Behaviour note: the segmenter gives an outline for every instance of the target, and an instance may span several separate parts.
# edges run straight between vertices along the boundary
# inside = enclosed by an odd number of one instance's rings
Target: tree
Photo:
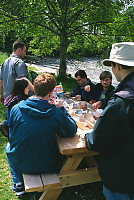
[[[113,23],[117,24],[116,23],[116,19],[121,12],[130,1],[120,0],[121,1],[113,0],[115,1],[109,0],[43,0],[28,0],[14,1],[4,0],[1,7],[2,23],[5,23],[13,27],[14,31],[16,27],[19,35],[23,34],[26,38],[30,35],[38,41],[38,43],[32,40],[32,44],[34,44],[35,49],[38,49],[39,42],[42,42],[45,37],[53,38],[57,42],[54,44],[60,45],[60,66],[59,75],[65,78],[66,74],[66,64],[67,50],[69,45],[75,36],[80,35],[100,35],[111,34],[112,30],[111,29]],[[38,38],[33,36],[38,35]],[[42,33],[44,29],[44,34]],[[37,35],[35,32],[36,29]],[[28,31],[28,33],[25,32]]]

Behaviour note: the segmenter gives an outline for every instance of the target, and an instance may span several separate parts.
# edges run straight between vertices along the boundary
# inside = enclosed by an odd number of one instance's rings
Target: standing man
[[[86,85],[90,85],[91,92],[93,87],[94,87],[94,85],[88,77],[87,79],[87,75],[85,71],[83,70],[79,70],[75,73],[75,77],[78,83],[77,87],[71,92],[71,96],[74,97],[76,98],[74,99],[77,99],[86,100],[82,98],[82,94],[83,90]]]
[[[105,59],[103,62],[104,65],[113,67],[111,68],[116,78],[120,83],[111,94],[108,100],[107,105],[104,110],[100,116],[97,120],[93,131],[85,135],[85,139],[86,147],[91,150],[100,152],[99,153],[98,168],[100,176],[102,180],[103,184],[103,192],[107,200],[134,200],[134,161],[133,157],[134,153],[134,125],[133,121],[134,117],[134,42],[124,42],[120,43],[112,44],[112,49],[110,55],[110,59]]]
[[[32,84],[29,80],[29,77],[27,67],[23,60],[22,60],[26,54],[26,44],[21,41],[15,41],[13,44],[12,51],[13,51],[9,58],[5,60],[1,66],[0,77],[0,100],[3,104],[4,99],[9,95],[12,89],[14,82],[16,78],[24,78],[28,79],[29,84],[29,88],[33,93],[34,89],[34,88]]]

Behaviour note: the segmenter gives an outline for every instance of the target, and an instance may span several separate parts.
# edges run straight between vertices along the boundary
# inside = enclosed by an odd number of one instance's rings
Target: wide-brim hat
[[[112,48],[110,54],[110,58],[108,59],[104,59],[103,61],[103,65],[107,66],[111,66],[111,62],[114,62],[122,65],[134,67],[134,42],[122,42],[120,43],[116,43],[112,45]]]

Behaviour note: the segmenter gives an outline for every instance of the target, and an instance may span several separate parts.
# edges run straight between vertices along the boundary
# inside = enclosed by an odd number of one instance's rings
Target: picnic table
[[[83,130],[79,128],[78,129],[77,134],[72,138],[65,138],[57,137],[57,141],[60,153],[66,156],[66,159],[60,172],[56,175],[57,174],[51,175],[42,175],[41,180],[43,180],[43,186],[39,189],[44,192],[43,193],[39,200],[56,200],[64,188],[89,183],[96,182],[100,181],[100,177],[98,173],[98,169],[96,161],[94,157],[94,156],[98,155],[98,152],[95,152],[87,150],[84,139],[81,137],[82,133],[85,134],[85,131],[89,131],[91,130]],[[85,162],[80,168],[80,166],[83,161],[84,158]],[[46,181],[50,183],[47,185]]]

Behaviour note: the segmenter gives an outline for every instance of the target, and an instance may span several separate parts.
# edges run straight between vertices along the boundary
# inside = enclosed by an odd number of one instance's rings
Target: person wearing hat
[[[134,153],[134,121],[133,123],[134,115],[134,42],[124,42],[113,44],[110,54],[110,58],[102,61],[105,66],[111,66],[114,74],[116,78],[120,83],[112,92],[107,100],[107,105],[100,116],[97,120],[94,128],[92,132],[85,135],[85,139],[86,147],[91,150],[99,152],[98,161],[98,169],[103,185],[103,193],[107,200],[134,200],[134,161],[133,157]]]

